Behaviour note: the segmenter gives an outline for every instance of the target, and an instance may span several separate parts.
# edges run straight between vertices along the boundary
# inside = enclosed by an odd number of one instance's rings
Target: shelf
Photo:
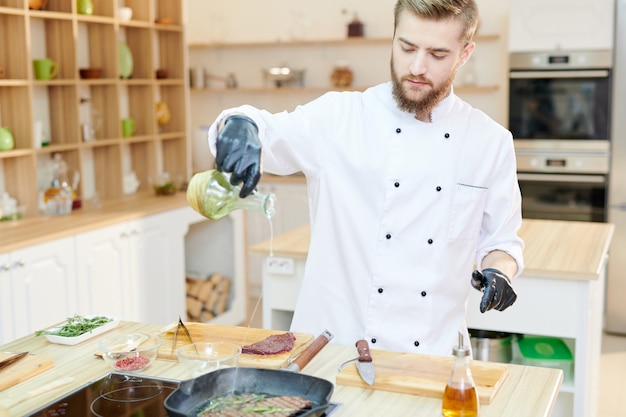
[[[0,80],[0,120],[13,134],[16,149],[0,152],[0,192],[6,191],[22,205],[27,207],[26,217],[38,216],[39,192],[50,180],[48,170],[52,154],[60,153],[70,168],[81,173],[77,193],[85,200],[97,195],[102,201],[123,198],[123,176],[131,171],[135,171],[142,185],[139,191],[148,190],[148,177],[170,169],[186,177],[191,173],[187,123],[188,97],[186,78],[187,56],[183,25],[185,0],[95,0],[95,15],[76,14],[76,0],[50,0],[44,10],[30,10],[25,0],[0,0],[0,29],[12,39],[0,51],[0,63],[4,68],[4,78]],[[58,75],[50,80],[35,80],[32,59],[48,58],[58,63]],[[134,65],[130,79],[120,79],[118,48],[120,39],[124,40],[131,51]],[[158,126],[155,106],[158,101],[167,102],[171,115],[169,122],[163,126]],[[131,138],[122,138],[121,119],[131,116],[138,127]],[[80,79],[79,68],[102,68],[102,77],[97,79]],[[122,5],[133,8],[133,21],[123,22],[118,19],[118,7]],[[49,145],[42,147],[34,126],[40,126]],[[166,68],[170,74],[168,79],[157,79],[155,73],[158,68]],[[160,17],[169,19],[171,24],[154,23]]]
[[[188,46],[191,49],[216,48],[236,48],[259,47],[301,46],[339,46],[344,45],[348,46],[382,44],[390,44],[392,39],[387,37],[381,38],[353,37],[355,38],[333,39],[303,40],[281,41],[261,41],[239,42],[235,43],[223,42],[199,43],[189,43]],[[474,38],[475,42],[482,41],[493,41],[499,39],[499,34],[477,34]]]
[[[331,91],[363,91],[370,87],[333,88],[329,86],[327,87],[295,87],[273,88],[254,87],[248,88],[191,88],[189,92],[194,93],[237,94],[284,94],[288,95],[307,94],[322,94]],[[455,93],[488,93],[497,91],[499,87],[495,85],[486,85],[482,86],[454,86]]]

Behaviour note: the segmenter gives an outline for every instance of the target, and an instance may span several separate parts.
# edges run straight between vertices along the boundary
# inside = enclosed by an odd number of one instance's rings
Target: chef
[[[307,181],[310,210],[311,241],[304,276],[292,323],[292,331],[317,334],[328,328],[335,336],[332,343],[351,345],[364,337],[372,348],[449,357],[461,331],[469,345],[465,311],[471,286],[484,292],[479,307],[482,312],[507,309],[517,298],[510,282],[521,272],[523,243],[516,233],[521,225],[521,200],[516,174],[514,150],[511,133],[455,95],[451,84],[459,68],[469,59],[476,45],[472,40],[479,18],[474,0],[399,0],[395,6],[395,24],[391,55],[391,80],[361,92],[330,92],[290,112],[272,113],[246,105],[223,111],[210,128],[209,141],[218,169],[231,174],[231,183],[242,186],[240,197],[246,197],[256,186],[263,171],[283,176],[303,172]]]

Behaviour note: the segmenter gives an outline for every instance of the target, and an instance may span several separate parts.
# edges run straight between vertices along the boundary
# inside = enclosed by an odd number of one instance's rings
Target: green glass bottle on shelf
[[[239,198],[240,187],[231,185],[229,175],[216,170],[208,170],[208,171],[197,173],[191,179],[187,188],[186,194],[189,205],[195,210],[206,217],[215,220],[222,218],[231,212],[238,209],[261,211],[270,220],[275,214],[275,197],[273,193],[264,194],[260,193],[256,190],[245,198]]]

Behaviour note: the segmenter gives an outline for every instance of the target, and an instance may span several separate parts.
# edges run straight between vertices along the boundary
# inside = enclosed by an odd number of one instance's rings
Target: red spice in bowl
[[[122,334],[112,335],[100,341],[99,346],[103,358],[106,363],[116,371],[131,372],[140,372],[150,366],[152,362],[156,359],[158,350],[162,343],[162,339],[156,335],[151,335],[140,333],[132,333],[130,334]]]
[[[150,359],[144,356],[137,356],[133,357],[128,357],[117,361],[114,366],[119,370],[124,371],[132,371],[142,369],[146,367],[150,364]]]

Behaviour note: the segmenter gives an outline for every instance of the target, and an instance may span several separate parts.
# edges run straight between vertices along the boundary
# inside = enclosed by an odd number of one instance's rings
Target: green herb
[[[35,336],[46,335],[54,335],[66,337],[75,337],[91,331],[94,329],[112,321],[113,319],[103,316],[97,316],[90,318],[83,317],[76,314],[74,317],[68,318],[67,322],[62,327],[51,330],[39,330],[35,332]]]
[[[241,395],[231,394],[212,399],[207,406],[200,410],[198,416],[208,416],[228,408],[235,408],[244,414],[253,413],[265,414],[286,413],[292,413],[298,410],[297,409],[289,408],[283,408],[273,405],[256,404],[258,403],[266,398],[266,395],[262,394],[253,394]]]

